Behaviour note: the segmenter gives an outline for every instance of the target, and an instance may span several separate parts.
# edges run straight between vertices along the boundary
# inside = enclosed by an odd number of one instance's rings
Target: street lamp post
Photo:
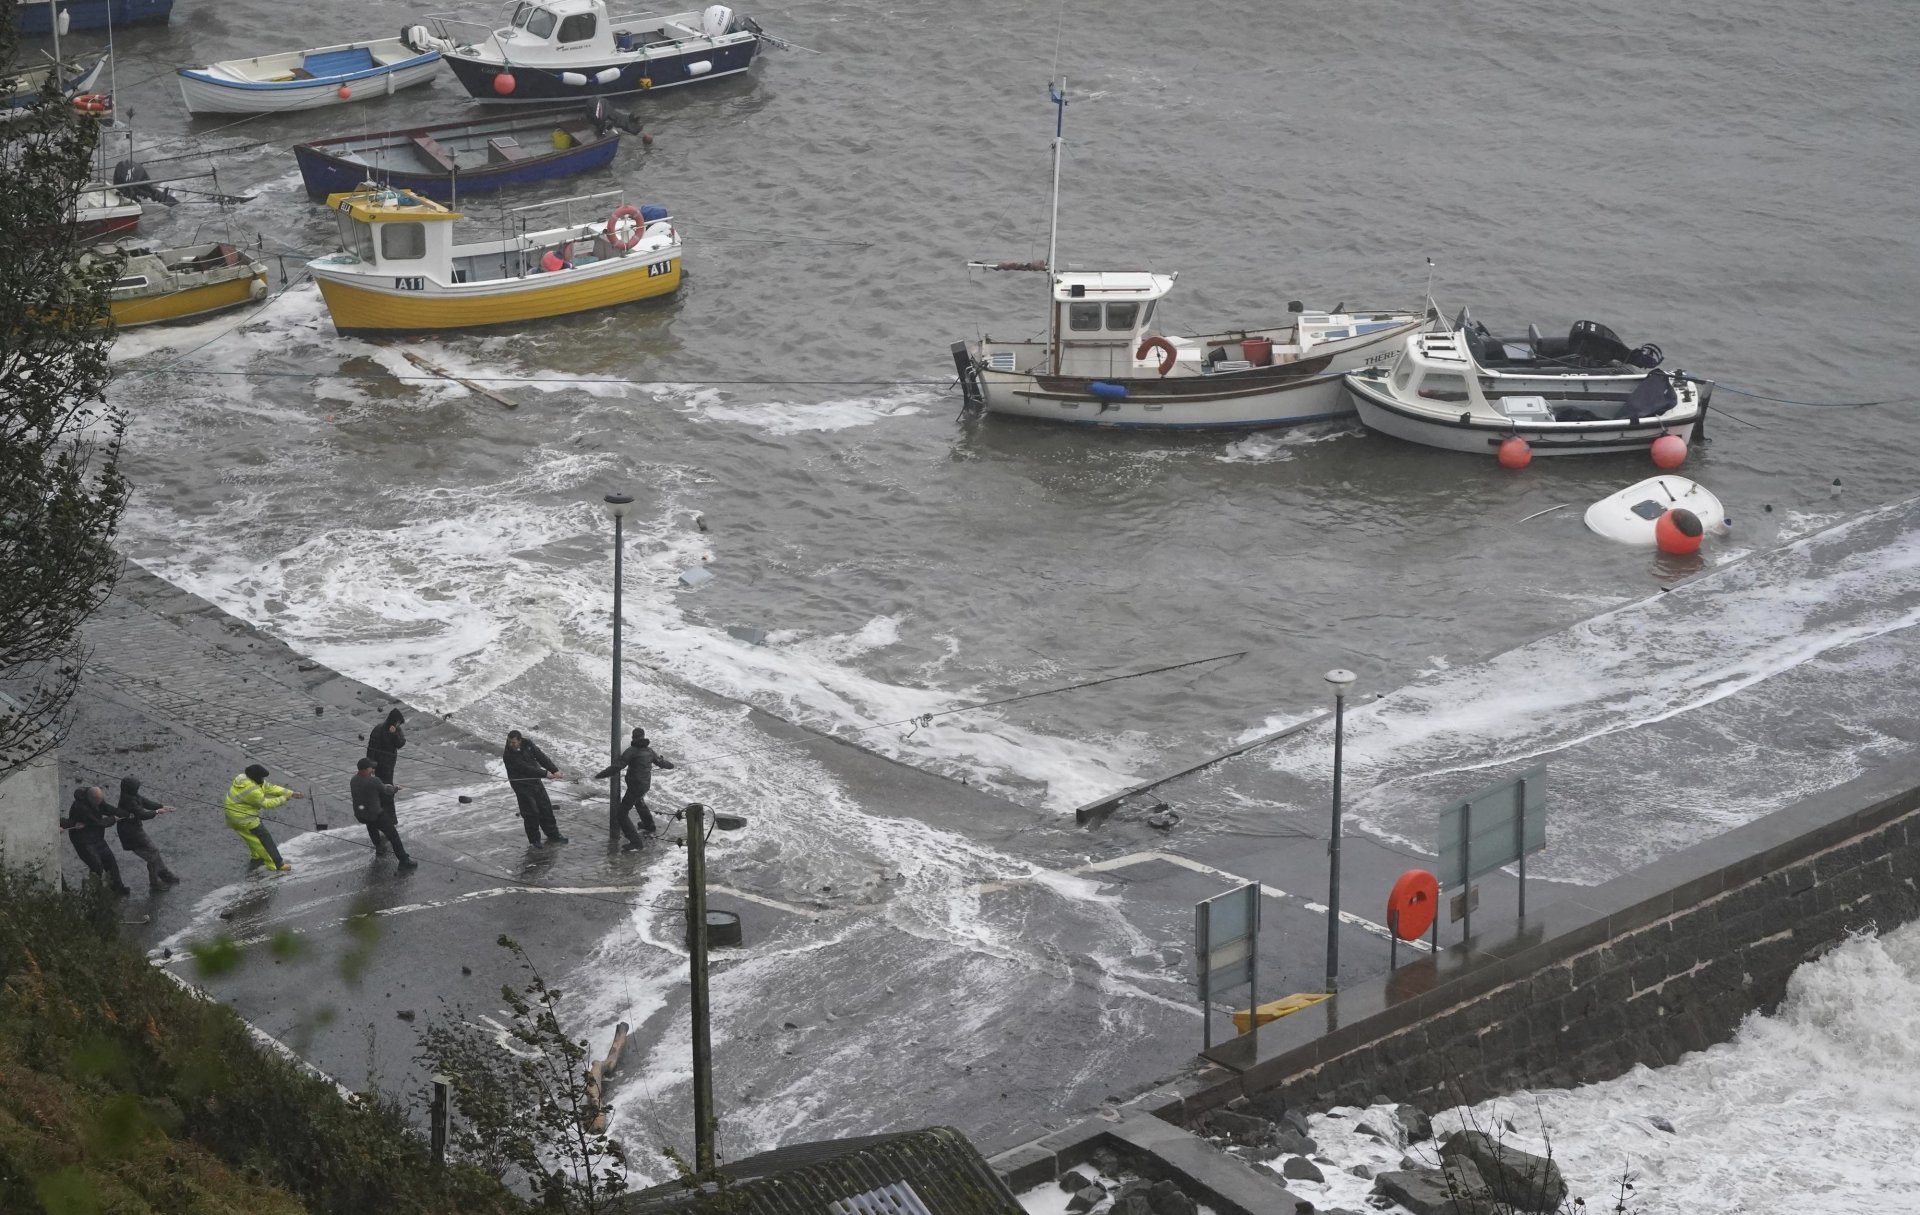
[[[621,646],[622,637],[623,519],[633,500],[630,495],[616,493],[603,496],[607,511],[612,518],[615,528],[613,592],[611,708],[611,762],[617,766],[622,749],[622,669]],[[619,816],[622,774],[616,770],[610,775],[609,806],[609,847],[615,847],[620,843]]]
[[[1326,958],[1326,989],[1330,994],[1338,990],[1338,965],[1342,816],[1342,770],[1345,696],[1358,677],[1347,669],[1335,669],[1324,675],[1335,694],[1335,717],[1331,823],[1329,842],[1330,867],[1328,905],[1328,932]]]
[[[715,1169],[717,1124],[713,1096],[707,948],[708,944],[704,846],[710,812],[700,803],[686,805],[680,814],[685,823],[688,856],[687,903],[692,1059],[692,1076],[695,1129],[694,1169],[703,1176]],[[725,831],[739,830],[747,822],[743,816],[711,812],[712,827]]]

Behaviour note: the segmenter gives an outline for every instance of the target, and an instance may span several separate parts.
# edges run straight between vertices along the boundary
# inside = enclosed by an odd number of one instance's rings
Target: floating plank
[[[1306,728],[1331,718],[1331,712],[1322,713],[1214,754],[1177,771],[1157,777],[1076,808],[1074,813],[1077,825],[1094,824],[1106,818],[1127,798],[1140,794],[1228,759],[1233,758],[1285,738]]]
[[[454,374],[434,364],[414,351],[401,351],[402,355],[412,364],[424,371],[457,384],[476,394],[489,399],[505,408],[516,409],[517,403],[501,396],[466,378]]]

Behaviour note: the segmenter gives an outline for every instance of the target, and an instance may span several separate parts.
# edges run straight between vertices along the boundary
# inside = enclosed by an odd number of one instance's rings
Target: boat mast
[[[1055,285],[1057,281],[1057,240],[1060,173],[1064,136],[1065,81],[1062,77],[1057,88],[1050,84],[1049,95],[1056,108],[1056,130],[1052,146],[1052,190],[1048,255],[1046,265],[1048,276],[1049,351],[1053,373],[1058,375],[1060,362],[1059,339],[1059,306],[1055,298]]]

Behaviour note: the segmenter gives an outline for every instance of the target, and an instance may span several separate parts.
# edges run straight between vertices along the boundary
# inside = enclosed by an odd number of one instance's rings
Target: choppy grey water
[[[1580,526],[1585,504],[1650,472],[1638,458],[1542,461],[1520,474],[1341,427],[1246,436],[1106,434],[957,417],[947,343],[1043,328],[1038,276],[970,274],[962,263],[1045,254],[1051,74],[1070,83],[1061,225],[1063,265],[1181,271],[1166,327],[1195,332],[1281,316],[1287,300],[1418,305],[1425,290],[1500,329],[1597,319],[1690,371],[1783,397],[1850,401],[1907,395],[1920,192],[1914,10],[1904,3],[1524,6],[915,3],[750,6],[767,29],[820,54],[766,52],[750,77],[650,97],[641,108],[657,142],[565,192],[612,188],[671,207],[686,232],[689,284],[671,303],[411,346],[464,375],[528,376],[512,412],[416,373],[395,344],[336,339],[312,286],[299,286],[249,318],[125,336],[118,352],[139,496],[126,535],[136,558],[352,675],[485,727],[531,723],[584,764],[602,746],[608,641],[606,491],[631,491],[628,710],[685,757],[755,745],[746,725],[697,708],[654,670],[862,739],[912,763],[1002,789],[1052,824],[1073,804],[1323,704],[1321,672],[1345,665],[1388,699],[1355,715],[1358,814],[1381,839],[1423,846],[1418,808],[1522,755],[1548,753],[1592,844],[1549,854],[1550,876],[1592,882],[1911,745],[1911,510],[1815,532],[1912,493],[1920,424],[1914,405],[1820,410],[1718,395],[1708,446],[1687,467],[1727,502],[1736,528],[1707,561],[1754,560],[1686,588],[1686,619],[1632,604],[1698,569],[1607,546]],[[290,117],[188,122],[171,83],[173,67],[387,32],[421,15],[407,5],[183,0],[171,27],[118,38],[117,93],[152,156],[254,143],[219,160],[221,188],[259,194],[229,217],[202,205],[147,217],[155,240],[242,238],[323,253],[332,221],[303,197],[287,146],[318,135],[470,114],[450,75],[410,95]],[[888,914],[977,1005],[948,1041],[988,1052],[1040,950],[962,891],[1017,864],[864,806],[825,816],[803,757],[695,765],[679,790],[759,808],[768,826],[740,847],[797,875],[909,863],[924,877]],[[1254,830],[1320,796],[1324,734],[1184,789],[1200,831]],[[754,1142],[885,1123],[858,1062],[876,1047],[850,1042],[836,1080],[794,1079],[743,1099]],[[1140,666],[1243,649],[1242,660],[909,729],[875,723]],[[771,962],[736,981],[761,993],[792,973]],[[1124,989],[1106,1033],[1143,1033]],[[642,929],[632,973],[668,973]],[[1031,1099],[1098,1100],[1099,1077],[1075,1074],[1068,1094]],[[1611,819],[1623,798],[1649,808],[1647,830]],[[664,1040],[655,1067],[664,1092],[681,1079]],[[713,582],[677,590],[677,572],[705,562]],[[1151,998],[1185,1000],[1171,971]],[[637,381],[579,386],[539,376]]]

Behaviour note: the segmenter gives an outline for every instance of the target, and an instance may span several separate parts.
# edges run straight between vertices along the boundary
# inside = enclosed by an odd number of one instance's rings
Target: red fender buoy
[[[337,90],[338,95],[342,100],[352,98],[352,89],[348,86],[343,84]]]
[[[1158,374],[1162,377],[1167,376],[1174,367],[1178,357],[1177,349],[1166,338],[1158,336],[1149,336],[1141,342],[1134,356],[1136,360],[1145,360],[1149,352],[1156,349],[1163,351],[1158,367]]]
[[[1497,457],[1499,464],[1504,468],[1515,470],[1527,467],[1533,458],[1531,447],[1527,440],[1517,435],[1513,435],[1503,440],[1498,446]]]
[[[622,252],[630,250],[637,244],[643,234],[646,222],[640,210],[630,205],[622,205],[612,212],[607,221],[605,231],[608,242]],[[626,235],[622,235],[622,220],[626,221]]]
[[[542,270],[549,273],[557,272],[569,268],[567,260],[556,250],[550,250],[544,253],[541,259]]]
[[[512,94],[517,86],[517,81],[510,72],[502,72],[493,77],[492,88],[498,96],[508,96]]]
[[[1656,544],[1661,552],[1673,555],[1691,555],[1699,552],[1704,536],[1704,527],[1698,516],[1692,510],[1682,507],[1668,509],[1655,523]]]
[[[1688,453],[1686,441],[1679,435],[1668,433],[1655,438],[1651,445],[1650,452],[1653,463],[1662,470],[1671,470],[1679,468],[1684,462]]]
[[[1388,902],[1388,925],[1401,940],[1417,940],[1432,926],[1437,914],[1439,888],[1435,875],[1423,869],[1411,869],[1402,874],[1391,890]]]

